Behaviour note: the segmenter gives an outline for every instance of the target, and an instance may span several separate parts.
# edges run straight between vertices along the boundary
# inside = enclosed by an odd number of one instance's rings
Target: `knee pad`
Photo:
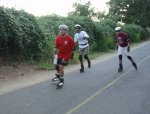
[[[119,55],[119,60],[122,60],[122,55]]]
[[[58,72],[59,70],[59,65],[56,65],[55,68]]]
[[[130,61],[132,59],[131,56],[127,56],[127,57]]]
[[[83,56],[85,57],[83,58],[88,59],[88,56],[86,55]]]
[[[79,60],[82,61],[82,55],[79,55]]]

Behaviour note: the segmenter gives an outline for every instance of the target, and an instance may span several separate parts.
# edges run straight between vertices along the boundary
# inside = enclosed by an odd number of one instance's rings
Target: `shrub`
[[[142,40],[146,39],[147,35],[147,33],[145,29],[140,26],[134,24],[130,24],[128,25],[124,25],[123,27],[123,31],[127,32],[130,38],[131,42],[140,42]]]
[[[14,56],[14,60],[17,56],[21,57],[20,56],[30,59],[28,58],[35,58],[39,56],[40,56],[41,51],[45,43],[45,40],[43,32],[40,29],[34,16],[27,13],[23,11],[17,11],[14,9],[9,9],[2,7],[0,7],[0,55],[2,55],[5,57],[13,58]]]
[[[103,20],[99,22],[96,22],[95,25],[95,30],[93,31],[94,35],[94,38],[96,42],[95,43],[94,42],[92,46],[93,50],[98,51],[108,51],[110,49],[114,49],[114,44],[113,39],[112,37],[114,33],[114,29],[116,25],[116,22],[115,22],[111,20]]]

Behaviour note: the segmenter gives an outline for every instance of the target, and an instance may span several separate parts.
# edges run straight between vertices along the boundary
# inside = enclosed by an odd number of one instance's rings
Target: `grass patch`
[[[41,70],[55,70],[55,65],[51,63],[45,62],[40,62],[38,65],[38,69]]]
[[[43,61],[45,60],[39,62],[35,62],[33,63],[37,65],[39,70],[55,70],[55,66],[52,61],[53,60],[49,61]],[[89,58],[92,60],[93,60],[99,57],[109,53],[113,53],[114,51],[115,50],[110,50],[106,52],[93,52],[89,54]],[[74,59],[69,61],[69,64],[75,64],[79,63],[77,50],[74,54]]]

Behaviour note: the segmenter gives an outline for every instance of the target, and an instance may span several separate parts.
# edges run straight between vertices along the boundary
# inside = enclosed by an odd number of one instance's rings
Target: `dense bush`
[[[148,32],[146,31],[147,30],[142,27],[134,24],[127,24],[129,25],[124,25],[123,28],[124,31],[127,32],[130,38],[131,42],[140,42],[141,40],[145,40],[148,36]]]
[[[27,58],[39,56],[43,47],[45,43],[45,40],[44,35],[39,26],[34,16],[27,13],[23,11],[17,11],[14,9],[9,9],[1,7],[0,8],[0,55],[5,57],[9,57],[10,58],[15,57],[15,58],[19,56]]]
[[[114,49],[114,46],[113,37],[112,37],[114,33],[114,29],[116,26],[116,22],[115,22],[111,20],[102,20],[99,22],[95,22],[95,30],[93,32],[93,36],[95,40],[95,41],[92,45],[92,50],[97,51],[106,51],[110,49]]]

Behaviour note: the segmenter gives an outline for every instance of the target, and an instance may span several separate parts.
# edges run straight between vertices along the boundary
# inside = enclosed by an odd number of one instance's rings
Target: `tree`
[[[102,12],[98,12],[94,14],[96,14],[95,17],[100,20],[103,19],[107,19],[108,18],[106,12],[104,11]]]
[[[110,17],[108,18],[111,18],[116,21],[122,21],[122,22],[130,24],[130,23],[134,23],[140,25],[144,27],[150,26],[150,9],[149,11],[150,7],[150,0],[110,0],[108,3],[108,4],[110,7],[108,16]]]
[[[72,15],[82,16],[91,17],[95,16],[94,9],[95,8],[91,8],[91,5],[90,1],[88,2],[83,5],[79,3],[77,3],[77,2],[73,4],[73,8],[75,8],[75,11],[71,12],[68,14],[69,16]]]

